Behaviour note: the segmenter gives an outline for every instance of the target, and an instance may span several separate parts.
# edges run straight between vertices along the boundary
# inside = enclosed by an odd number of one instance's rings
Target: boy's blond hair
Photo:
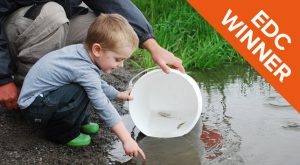
[[[86,39],[85,38],[85,43],[89,50],[91,50],[93,44],[95,43],[99,43],[104,51],[106,50],[110,50],[112,51],[122,47],[130,47],[135,50],[138,46],[139,40],[137,35],[131,26],[125,18],[118,14],[102,14],[96,18],[94,22],[90,25]]]

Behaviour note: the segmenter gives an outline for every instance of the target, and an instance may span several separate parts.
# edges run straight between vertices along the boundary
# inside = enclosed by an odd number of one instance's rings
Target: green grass
[[[155,37],[160,45],[170,51],[183,60],[184,67],[189,70],[208,69],[217,68],[225,65],[240,64],[244,64],[245,62],[243,58],[208,24],[186,1],[182,0],[171,1],[165,0],[157,1],[159,0],[151,0],[147,1],[141,0],[132,0],[136,5],[144,14],[151,24],[154,30]],[[147,68],[155,65],[152,60],[150,54],[144,50],[138,50],[132,58],[136,65]]]

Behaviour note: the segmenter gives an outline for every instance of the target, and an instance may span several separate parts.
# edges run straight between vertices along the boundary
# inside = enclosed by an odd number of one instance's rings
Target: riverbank
[[[6,165],[17,164],[49,164],[53,165],[57,164],[90,164],[88,165],[97,164],[113,164],[107,158],[108,151],[112,149],[111,145],[117,138],[104,124],[101,120],[95,113],[92,107],[88,107],[92,114],[91,121],[100,123],[100,130],[99,134],[92,136],[92,142],[89,146],[81,148],[71,148],[67,146],[53,143],[46,140],[42,129],[29,124],[22,116],[20,111],[9,111],[0,107],[0,164]],[[120,69],[115,73],[103,76],[105,80],[119,90],[125,90],[130,79],[136,72],[131,69],[128,68],[124,69]],[[112,102],[121,115],[129,113],[122,108],[123,104],[122,102]]]
[[[222,68],[229,65],[246,64],[245,60],[232,47],[217,31],[184,0],[174,1],[147,1],[133,0],[132,2],[140,9],[153,27],[155,38],[160,45],[168,50],[181,59],[186,70],[200,70]],[[132,57],[144,68],[148,68],[154,66],[153,60],[152,60],[150,55],[147,51],[139,50]]]

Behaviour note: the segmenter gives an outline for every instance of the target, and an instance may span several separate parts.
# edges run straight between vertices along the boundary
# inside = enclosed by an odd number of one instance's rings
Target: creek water
[[[284,164],[291,165],[296,165],[300,164],[300,144],[299,140],[300,134],[300,114],[296,112],[292,106],[285,100],[260,76],[251,68],[251,67],[245,66],[234,66],[215,71],[205,71],[190,74],[199,84],[203,99],[203,109],[201,118],[192,131],[183,137],[162,139],[147,137],[140,133],[131,120],[129,115],[122,116],[127,128],[131,131],[132,136],[136,138],[140,146],[144,151],[147,157],[147,161],[143,162],[140,158],[131,158],[125,155],[120,141],[115,141],[110,152],[108,158],[112,164],[137,164],[160,165],[181,165],[185,164],[190,165],[240,165],[280,165]]]

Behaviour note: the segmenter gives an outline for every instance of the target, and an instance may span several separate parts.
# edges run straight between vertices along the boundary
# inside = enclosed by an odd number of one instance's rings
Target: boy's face
[[[130,47],[124,47],[116,50],[112,51],[107,50],[105,51],[101,49],[99,50],[98,55],[97,54],[95,59],[94,59],[97,66],[101,68],[102,71],[106,73],[110,73],[115,70],[121,67],[123,67],[123,64],[126,59],[130,57],[134,50]]]

